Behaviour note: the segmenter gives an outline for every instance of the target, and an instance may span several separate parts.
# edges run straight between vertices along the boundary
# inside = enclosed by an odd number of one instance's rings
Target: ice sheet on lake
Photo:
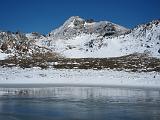
[[[51,100],[62,100],[66,99],[74,101],[80,100],[82,99],[87,101],[94,100],[95,100],[103,102],[114,102],[119,103],[130,102],[135,103],[139,102],[160,103],[160,90],[142,89],[138,89],[122,88],[102,87],[52,87],[48,88],[0,88],[0,94],[2,100],[3,96],[15,97],[36,98],[51,98]]]

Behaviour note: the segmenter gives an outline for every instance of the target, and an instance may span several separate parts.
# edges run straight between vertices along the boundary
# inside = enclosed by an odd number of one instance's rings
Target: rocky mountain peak
[[[126,28],[116,24],[112,23],[113,22],[103,21],[96,22],[92,19],[88,19],[86,20],[82,18],[81,18],[78,16],[72,16],[74,17],[70,17],[63,25],[58,28],[54,30],[49,33],[49,36],[51,36],[56,39],[69,39],[76,36],[84,33],[89,34],[98,34],[96,35],[101,36],[106,37],[104,36],[120,35],[126,33],[129,29]]]

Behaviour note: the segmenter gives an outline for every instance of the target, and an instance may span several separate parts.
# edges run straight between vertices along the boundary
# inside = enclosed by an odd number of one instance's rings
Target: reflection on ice
[[[121,88],[117,88],[99,87],[50,87],[48,88],[0,88],[0,99],[1,99],[7,96],[8,97],[18,97],[37,98],[43,98],[62,99],[66,99],[75,101],[80,100],[97,100],[103,102],[113,102],[124,103],[122,102],[136,103],[141,102],[160,103],[160,90],[142,89],[137,89]]]

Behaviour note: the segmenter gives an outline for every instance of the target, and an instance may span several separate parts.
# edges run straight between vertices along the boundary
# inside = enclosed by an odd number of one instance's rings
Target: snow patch
[[[3,53],[1,53],[0,51],[0,60],[4,60],[10,55]]]

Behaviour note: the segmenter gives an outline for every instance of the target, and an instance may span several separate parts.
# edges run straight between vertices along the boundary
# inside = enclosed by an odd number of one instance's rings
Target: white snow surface
[[[156,87],[160,88],[160,73],[154,72],[146,72],[148,73],[142,72],[143,73],[133,72],[118,71],[112,70],[90,70],[70,69],[46,69],[48,70],[37,68],[28,68],[24,69],[16,67],[12,68],[0,68],[0,84],[60,84],[71,85],[69,84],[76,85],[90,85],[97,86],[95,85],[106,86],[124,86],[143,87]]]

